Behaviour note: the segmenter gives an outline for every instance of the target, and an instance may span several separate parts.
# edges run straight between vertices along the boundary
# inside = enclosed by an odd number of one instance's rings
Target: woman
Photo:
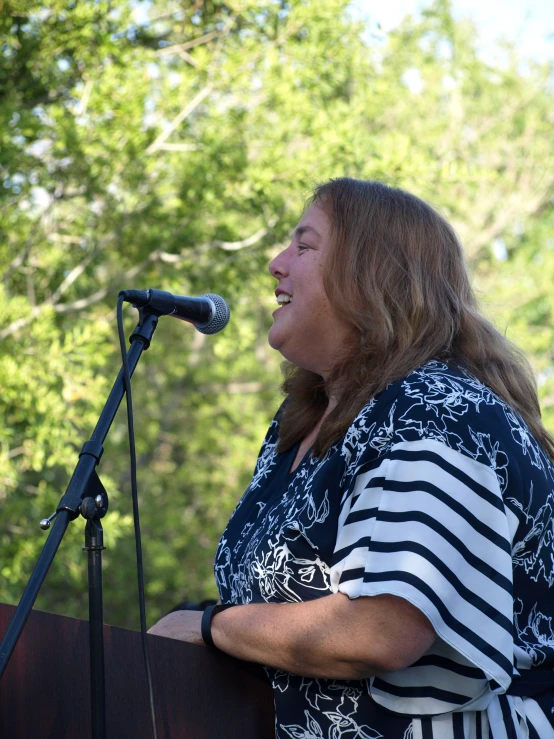
[[[554,680],[553,581],[554,442],[541,424],[535,385],[527,362],[478,312],[457,238],[448,223],[426,204],[408,193],[377,183],[341,178],[319,186],[288,247],[271,262],[278,304],[268,342],[289,361],[284,387],[287,398],[269,429],[251,483],[232,516],[216,551],[215,572],[222,602],[236,607],[215,610],[204,624],[204,638],[232,656],[264,665],[274,687],[277,738],[311,739],[420,737],[426,739],[553,737]],[[200,614],[177,612],[161,620],[151,632],[202,644]]]

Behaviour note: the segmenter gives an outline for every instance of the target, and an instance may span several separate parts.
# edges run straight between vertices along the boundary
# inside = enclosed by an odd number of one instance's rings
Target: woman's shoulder
[[[351,457],[355,447],[359,457],[360,447],[372,447],[385,455],[394,445],[432,440],[490,467],[503,479],[509,462],[552,477],[552,465],[544,451],[532,435],[523,419],[490,388],[459,365],[433,360],[415,369],[410,374],[387,387],[362,409],[347,432],[342,452]]]
[[[500,449],[507,453],[520,451],[529,454],[538,455],[541,449],[522,417],[486,384],[458,364],[431,361],[413,371],[405,378],[397,383],[395,414],[395,428],[398,435],[404,438],[419,437],[437,438],[447,445],[477,459],[485,453],[487,458],[494,453],[494,449]]]
[[[459,365],[433,360],[413,370],[409,375],[392,383],[364,406],[352,424],[354,428],[367,427],[367,419],[387,416],[397,431],[417,431],[421,434],[434,434],[440,429],[456,428],[460,430],[470,423],[489,426],[494,416],[503,421],[499,425],[525,426],[524,421],[490,388]]]
[[[361,409],[347,430],[342,440],[333,447],[333,453],[339,453],[343,459],[347,475],[389,452],[398,445],[429,441],[440,444],[494,470],[501,483],[502,491],[506,488],[508,465],[519,470],[517,476],[521,478],[538,475],[554,481],[554,468],[546,453],[533,436],[522,417],[481,380],[456,363],[432,360],[416,368],[406,376],[388,385]],[[280,419],[287,402],[285,399],[273,418],[262,446],[257,467],[265,471],[268,465],[274,464],[279,438]]]

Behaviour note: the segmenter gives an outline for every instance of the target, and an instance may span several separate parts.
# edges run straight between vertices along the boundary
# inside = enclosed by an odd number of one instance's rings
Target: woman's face
[[[293,233],[290,245],[269,264],[269,272],[279,281],[275,293],[279,302],[285,300],[273,314],[274,323],[269,332],[268,338],[270,346],[278,351],[287,359],[296,365],[326,377],[335,362],[349,337],[354,333],[354,329],[335,314],[325,291],[323,280],[325,258],[329,247],[331,225],[325,211],[317,204],[312,204],[300,221]]]

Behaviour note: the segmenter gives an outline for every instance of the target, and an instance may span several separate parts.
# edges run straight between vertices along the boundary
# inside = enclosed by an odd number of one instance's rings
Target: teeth
[[[292,298],[290,295],[286,294],[279,294],[281,295],[277,296],[277,301],[280,305],[292,302]]]

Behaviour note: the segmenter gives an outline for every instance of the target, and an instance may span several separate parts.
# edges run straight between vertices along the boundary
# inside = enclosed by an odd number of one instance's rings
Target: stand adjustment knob
[[[96,517],[97,511],[97,507],[95,501],[92,497],[87,496],[82,500],[80,508],[80,512],[82,516],[86,519],[92,519]]]
[[[108,499],[107,494],[98,493],[93,497],[92,495],[84,497],[80,506],[80,512],[83,517],[88,520],[95,519],[101,519],[106,515],[108,508]]]

